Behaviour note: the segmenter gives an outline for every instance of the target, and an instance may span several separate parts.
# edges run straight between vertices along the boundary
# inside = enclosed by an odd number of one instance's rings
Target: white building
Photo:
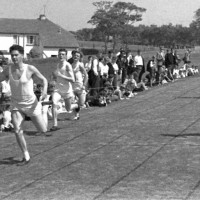
[[[79,45],[75,37],[69,32],[57,25],[52,22],[45,17],[45,15],[40,15],[39,19],[18,19],[0,18],[0,50],[4,52],[9,52],[9,49],[13,44],[17,44],[23,46],[25,52],[24,57],[28,56],[30,51],[33,47],[41,49],[43,53],[43,57],[52,57],[57,56],[58,50],[59,48],[63,48],[67,49],[70,55],[72,50],[78,48]]]

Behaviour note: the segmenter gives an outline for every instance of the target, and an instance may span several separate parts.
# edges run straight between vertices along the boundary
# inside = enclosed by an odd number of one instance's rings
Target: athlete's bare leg
[[[60,102],[61,96],[58,92],[53,92],[52,95],[52,103],[53,101],[52,110],[53,123],[53,127],[57,127],[58,125],[58,120],[57,117],[58,119],[58,114],[57,107],[59,100]]]
[[[12,117],[14,128],[14,130],[17,142],[21,150],[24,155],[25,160],[28,161],[30,160],[30,156],[28,151],[25,139],[23,134],[22,125],[24,121],[25,116],[17,110],[13,110],[15,111],[12,111]]]
[[[47,131],[47,124],[46,124],[42,114],[38,114],[40,115],[32,116],[31,115],[31,119],[33,123],[37,129],[40,133],[46,133]]]
[[[86,92],[82,91],[79,93],[80,92],[75,92],[75,94],[78,98],[78,104],[77,108],[73,109],[75,110],[75,118],[73,119],[77,120],[81,117],[79,116],[80,108],[84,106],[85,105],[86,97]]]

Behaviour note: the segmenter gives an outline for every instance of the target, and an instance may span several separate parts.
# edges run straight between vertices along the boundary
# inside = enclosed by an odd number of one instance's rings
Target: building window
[[[18,37],[19,36],[15,35],[13,37],[13,44],[18,44]]]
[[[35,45],[36,43],[36,36],[27,36],[27,44],[30,45]]]

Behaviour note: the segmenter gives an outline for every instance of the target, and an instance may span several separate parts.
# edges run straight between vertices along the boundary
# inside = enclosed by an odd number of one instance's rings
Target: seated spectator
[[[181,78],[180,75],[179,69],[177,68],[175,68],[173,72],[173,75],[174,79],[178,79]]]
[[[199,73],[198,66],[194,66],[194,73],[197,74]]]
[[[127,98],[133,97],[138,94],[135,92],[143,91],[149,89],[144,85],[146,84],[142,82],[138,83],[136,81],[132,76],[130,79],[126,79],[124,83],[124,85],[123,83],[120,87],[120,89],[122,93],[122,98],[126,98],[129,97]]]
[[[179,74],[181,78],[183,78],[187,76],[187,71],[186,67],[187,69],[187,64],[182,65],[179,69]]]
[[[1,99],[3,101],[7,101],[5,102],[10,101],[11,95],[11,91],[10,86],[9,77],[7,77],[6,80],[2,81],[1,84],[1,96],[2,94]]]
[[[1,125],[0,130],[3,131],[8,132],[6,131],[11,131],[14,127],[12,123],[11,113],[10,109],[10,105],[7,105],[5,109],[5,111],[3,111],[3,123]]]
[[[107,91],[103,88],[102,87],[99,91],[99,93],[94,96],[95,95],[91,95],[88,93],[86,100],[87,98],[87,104],[88,102],[89,106],[95,106],[102,107],[107,106],[106,97]]]
[[[172,81],[173,82],[173,80],[171,80],[168,76],[168,69],[163,65],[160,69],[161,74],[160,75],[161,84],[165,84]]]
[[[113,101],[122,100],[122,94],[119,87],[117,87],[117,89],[114,88],[108,80],[105,84],[105,88],[104,88],[106,92],[105,95],[106,93],[106,100],[107,104],[111,103]]]
[[[42,104],[42,114],[45,122],[48,126],[48,117],[51,117],[52,119],[52,114],[51,109],[52,107],[51,94],[49,94],[52,88],[50,87],[53,86],[49,84],[48,87],[48,94],[46,98],[41,102]],[[40,97],[43,89],[43,85],[41,84],[37,84],[37,87],[35,91],[35,94],[38,100],[39,101],[40,101]],[[28,117],[26,117],[27,119],[28,121]]]
[[[187,71],[187,75],[190,76],[194,76],[195,72],[195,69],[193,65],[192,66],[188,66]]]

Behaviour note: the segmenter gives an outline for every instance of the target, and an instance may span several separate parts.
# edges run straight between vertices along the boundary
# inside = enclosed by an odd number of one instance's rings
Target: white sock
[[[27,162],[30,158],[29,152],[27,151],[24,152],[24,157]]]

